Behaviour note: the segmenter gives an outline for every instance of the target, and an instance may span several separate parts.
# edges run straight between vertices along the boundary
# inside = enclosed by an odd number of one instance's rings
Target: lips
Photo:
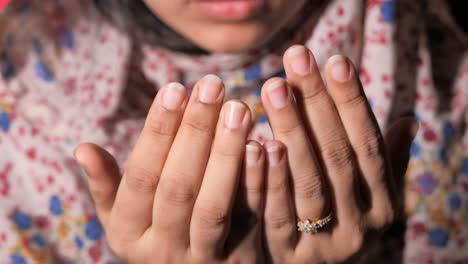
[[[195,7],[198,9],[204,14],[214,19],[230,21],[234,21],[245,20],[253,17],[258,14],[261,10],[263,6],[263,0],[199,0],[194,2]]]

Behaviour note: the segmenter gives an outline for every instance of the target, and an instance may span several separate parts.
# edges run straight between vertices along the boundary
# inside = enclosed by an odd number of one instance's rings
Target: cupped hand
[[[263,259],[261,232],[264,199],[263,192],[263,167],[264,159],[262,148],[258,143],[246,141],[251,121],[251,113],[244,104],[233,100],[223,105],[224,91],[221,79],[209,74],[196,84],[189,99],[183,86],[177,83],[168,84],[160,90],[149,112],[143,129],[126,165],[124,175],[120,178],[118,166],[110,154],[93,144],[82,144],[76,149],[75,156],[87,173],[91,193],[96,205],[98,215],[104,227],[109,245],[119,258],[128,263],[219,263],[223,262],[246,263],[261,263]]]
[[[330,58],[325,69],[326,82],[324,82],[311,52],[303,46],[297,45],[286,50],[284,59],[287,81],[281,78],[273,78],[267,81],[262,89],[262,98],[276,142],[266,142],[268,161],[267,189],[264,222],[266,246],[270,260],[276,263],[314,263],[343,261],[356,254],[362,247],[370,231],[382,229],[391,223],[400,209],[398,199],[402,194],[401,188],[396,187],[397,179],[402,177],[407,163],[407,155],[412,138],[411,129],[418,129],[411,118],[403,119],[388,133],[393,145],[385,145],[384,139],[366,98],[355,70],[349,59],[339,55]],[[331,216],[331,221],[320,227],[304,226],[307,220],[312,223]],[[306,229],[298,230],[298,222]]]

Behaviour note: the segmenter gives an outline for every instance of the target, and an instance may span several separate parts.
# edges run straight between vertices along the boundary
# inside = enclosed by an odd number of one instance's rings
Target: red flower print
[[[8,196],[10,186],[9,184],[8,177],[10,173],[12,168],[12,164],[11,163],[7,163],[5,167],[0,171],[0,195],[5,196],[5,197]]]

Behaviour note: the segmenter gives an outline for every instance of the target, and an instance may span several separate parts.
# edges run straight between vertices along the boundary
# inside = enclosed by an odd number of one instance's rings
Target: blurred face
[[[263,45],[292,20],[299,12],[306,0],[185,0],[144,0],[150,9],[163,21],[173,29],[203,49],[213,52],[241,52],[257,48]]]

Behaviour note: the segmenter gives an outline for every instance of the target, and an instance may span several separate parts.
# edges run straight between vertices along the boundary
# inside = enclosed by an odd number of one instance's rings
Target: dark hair
[[[102,14],[115,25],[140,43],[144,43],[153,44],[167,48],[180,51],[187,53],[199,53],[203,51],[194,44],[173,30],[158,18],[147,6],[142,0],[93,0],[94,4],[101,14]]]

